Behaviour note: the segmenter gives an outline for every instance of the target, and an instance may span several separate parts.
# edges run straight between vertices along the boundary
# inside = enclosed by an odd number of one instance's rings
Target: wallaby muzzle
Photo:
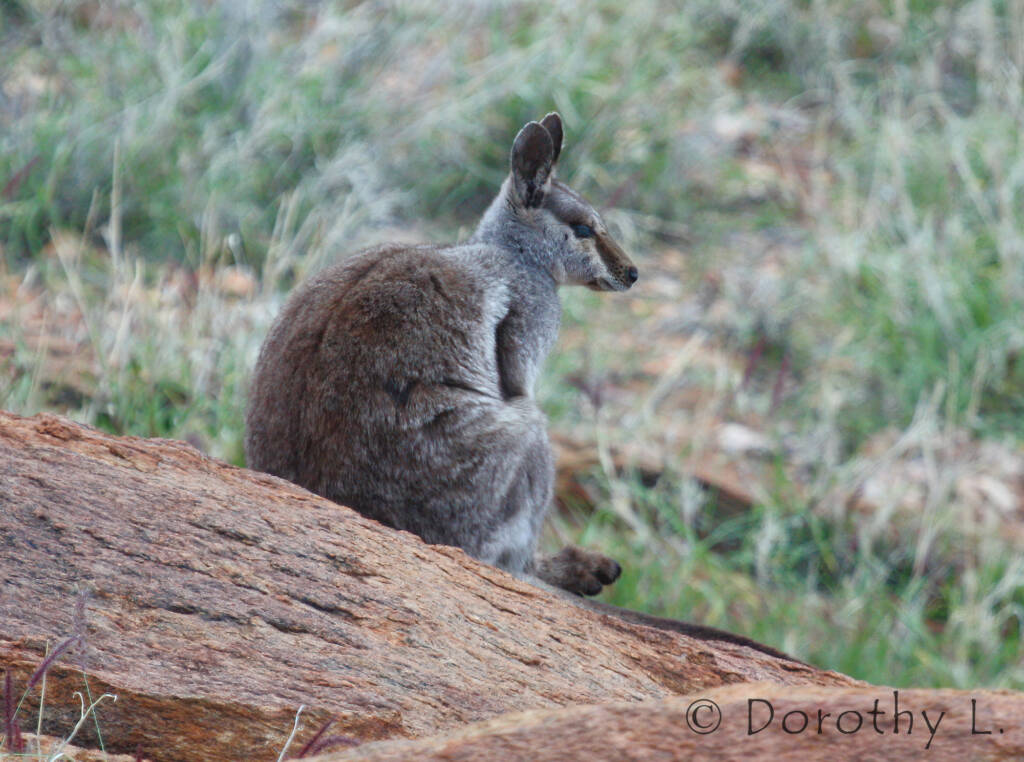
[[[619,245],[608,235],[599,233],[595,238],[597,251],[611,278],[600,278],[595,281],[596,286],[590,286],[596,290],[623,291],[628,290],[637,280],[639,276],[638,270],[632,261]]]

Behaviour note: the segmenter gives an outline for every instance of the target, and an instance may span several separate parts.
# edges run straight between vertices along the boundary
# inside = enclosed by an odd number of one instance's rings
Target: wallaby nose
[[[631,285],[637,281],[638,277],[638,269],[634,266],[629,268],[628,269],[626,275],[628,280]]]

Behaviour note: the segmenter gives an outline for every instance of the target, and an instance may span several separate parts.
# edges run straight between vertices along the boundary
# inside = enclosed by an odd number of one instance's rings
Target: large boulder
[[[408,533],[394,531],[279,479],[221,463],[180,442],[111,436],[53,415],[23,418],[0,412],[0,667],[12,672],[16,691],[21,691],[47,651],[67,635],[84,635],[85,650],[71,649],[49,667],[42,731],[60,737],[78,722],[80,705],[74,692],[115,693],[77,733],[75,744],[98,747],[97,726],[106,749],[161,760],[275,759],[290,732],[299,706],[306,705],[294,751],[326,720],[334,720],[330,732],[362,741],[426,738],[512,712],[617,703],[608,716],[631,717],[629,704],[697,694],[730,684],[760,681],[788,687],[862,685],[847,677],[734,643],[698,639],[586,609],[468,557],[456,548],[428,546]],[[35,686],[18,712],[23,728],[35,728],[41,687]],[[648,704],[635,710],[677,713],[676,704]]]

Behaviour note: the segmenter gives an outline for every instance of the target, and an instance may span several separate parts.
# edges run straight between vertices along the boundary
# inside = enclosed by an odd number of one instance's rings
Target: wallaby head
[[[514,140],[510,156],[510,173],[499,194],[481,222],[474,239],[518,249],[534,264],[548,268],[557,283],[581,285],[600,291],[625,291],[638,279],[638,269],[610,235],[602,218],[595,208],[578,193],[555,178],[555,170],[562,146],[563,130],[560,116],[553,111],[538,122],[532,121],[525,125]]]

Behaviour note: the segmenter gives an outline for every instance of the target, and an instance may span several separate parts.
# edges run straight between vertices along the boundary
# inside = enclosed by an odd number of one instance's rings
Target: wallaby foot
[[[615,561],[600,553],[569,545],[554,555],[538,556],[536,560],[535,571],[536,576],[549,584],[579,595],[595,595],[600,592],[604,586],[612,583],[621,575],[621,566]]]

